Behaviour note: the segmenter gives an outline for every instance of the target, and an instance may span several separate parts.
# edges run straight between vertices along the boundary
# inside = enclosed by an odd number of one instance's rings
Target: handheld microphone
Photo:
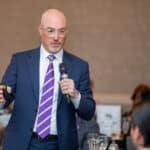
[[[61,80],[68,78],[67,69],[65,64],[64,63],[60,63],[59,66],[60,76]],[[66,95],[68,102],[69,104],[70,102],[70,95],[66,94]]]

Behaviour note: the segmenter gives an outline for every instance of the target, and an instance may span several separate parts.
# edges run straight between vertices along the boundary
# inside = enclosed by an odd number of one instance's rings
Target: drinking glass
[[[109,142],[109,137],[105,135],[101,135],[100,137],[99,135],[99,150],[106,150],[108,146]]]

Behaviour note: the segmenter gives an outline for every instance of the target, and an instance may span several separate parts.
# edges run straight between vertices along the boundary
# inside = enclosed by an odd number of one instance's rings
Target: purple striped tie
[[[55,56],[54,55],[50,55],[49,57],[48,55],[48,58],[50,62],[49,66],[48,66],[44,81],[43,87],[42,90],[42,95],[40,101],[39,109],[38,112],[37,127],[37,131],[38,135],[42,138],[45,138],[50,132],[51,117],[52,107],[52,102],[54,90],[54,76],[53,61],[55,58]]]

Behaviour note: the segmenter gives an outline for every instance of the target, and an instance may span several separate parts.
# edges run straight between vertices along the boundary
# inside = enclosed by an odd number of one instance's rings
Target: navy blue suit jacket
[[[27,150],[31,137],[38,107],[39,99],[39,68],[40,48],[35,49],[31,50],[14,54],[8,67],[3,77],[2,83],[3,83],[11,87],[14,95],[14,107],[11,118],[8,125],[5,138],[4,145],[4,150]],[[59,146],[59,150],[78,150],[78,144],[76,124],[76,119],[75,115],[76,113],[82,118],[87,120],[91,119],[94,113],[95,109],[95,103],[92,97],[92,93],[89,84],[89,70],[88,63],[73,55],[65,51],[64,50],[63,61],[67,67],[68,73],[69,78],[73,79],[75,83],[76,88],[81,94],[81,99],[79,109],[75,109],[73,104],[67,102],[66,97],[62,94],[60,88],[59,91],[57,111],[57,125]],[[6,106],[11,102],[11,100],[7,100]]]

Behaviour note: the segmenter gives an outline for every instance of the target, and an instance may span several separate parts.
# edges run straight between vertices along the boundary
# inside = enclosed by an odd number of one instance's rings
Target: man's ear
[[[42,33],[41,26],[40,24],[38,27],[38,31],[40,35],[42,34],[41,31]]]

